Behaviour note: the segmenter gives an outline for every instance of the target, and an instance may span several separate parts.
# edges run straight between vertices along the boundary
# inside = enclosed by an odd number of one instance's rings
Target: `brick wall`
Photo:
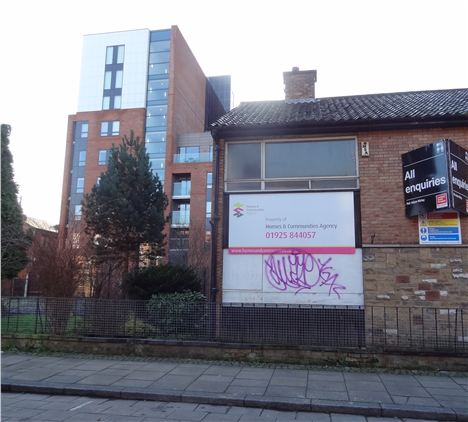
[[[468,247],[436,247],[389,248],[363,248],[363,264],[365,305],[411,306],[462,307],[468,307]]]
[[[358,157],[359,163],[362,223],[362,239],[364,244],[418,244],[418,217],[409,218],[405,217],[401,154],[447,137],[468,150],[468,127],[465,128],[412,130],[366,132],[357,134],[359,154],[360,152],[360,142],[369,142],[370,157]],[[462,237],[465,244],[468,240],[468,217],[461,216]]]

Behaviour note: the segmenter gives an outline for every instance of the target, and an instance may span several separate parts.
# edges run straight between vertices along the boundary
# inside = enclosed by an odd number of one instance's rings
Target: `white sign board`
[[[262,255],[252,254],[242,255],[230,254],[228,250],[224,250],[223,269],[223,303],[259,303],[341,305],[363,305],[362,253],[361,249],[356,249],[354,254],[340,254],[334,255],[301,253],[286,255]]]
[[[455,211],[447,211],[443,212],[435,212],[419,215],[418,219],[419,225],[419,243],[429,245],[460,244],[462,243],[460,223],[459,213]]]
[[[229,206],[229,254],[280,254],[303,253],[338,254],[355,254],[354,200],[352,192],[316,192],[312,193],[280,193],[230,195]]]

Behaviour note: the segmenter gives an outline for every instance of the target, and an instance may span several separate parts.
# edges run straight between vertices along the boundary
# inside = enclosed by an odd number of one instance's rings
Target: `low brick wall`
[[[363,265],[365,302],[366,306],[374,305],[430,307],[447,308],[463,308],[468,309],[468,247],[454,247],[363,247]]]
[[[428,354],[406,353],[381,353],[362,350],[358,351],[315,350],[308,347],[295,347],[267,346],[231,343],[180,341],[134,339],[69,337],[37,336],[7,336],[2,336],[3,348],[15,348],[22,351],[40,351],[95,354],[104,355],[115,355],[193,359],[218,360],[316,365],[404,369],[424,369],[450,371],[468,371],[468,353],[461,354],[441,353]]]

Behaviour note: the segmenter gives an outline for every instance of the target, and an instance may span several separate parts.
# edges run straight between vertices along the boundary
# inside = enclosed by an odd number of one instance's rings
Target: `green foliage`
[[[147,308],[149,316],[149,322],[154,326],[156,334],[161,337],[170,338],[185,338],[198,339],[206,334],[207,315],[206,302],[206,298],[199,292],[187,292],[182,292],[167,294],[154,295],[148,303]]]
[[[169,265],[162,265],[160,266],[136,269],[126,275],[123,284],[123,288],[128,298],[146,300],[157,294],[174,293],[188,291],[200,292],[201,288],[201,283],[197,275],[194,270],[188,267]]]
[[[90,194],[86,195],[83,204],[83,213],[86,224],[86,231],[98,253],[107,256],[122,256],[125,264],[124,273],[128,272],[129,266],[137,264],[139,257],[140,245],[147,244],[153,246],[147,249],[161,253],[164,239],[163,231],[165,223],[164,211],[167,205],[167,198],[163,192],[163,187],[157,176],[152,173],[149,158],[144,145],[132,132],[130,138],[124,137],[121,144],[117,147],[113,147],[110,153],[107,171],[102,174],[99,185],[94,186]]]
[[[14,278],[18,272],[24,268],[28,261],[27,250],[30,243],[30,238],[25,233],[23,227],[24,219],[21,207],[17,199],[18,189],[14,181],[13,162],[13,158],[9,148],[9,136],[12,128],[9,125],[2,124],[1,127],[1,251],[1,279]]]

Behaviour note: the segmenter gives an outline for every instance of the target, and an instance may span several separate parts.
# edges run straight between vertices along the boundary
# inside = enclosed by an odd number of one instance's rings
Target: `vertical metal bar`
[[[44,328],[45,334],[48,334],[48,320],[47,322],[48,316],[48,298],[45,298],[45,307],[44,324]]]
[[[11,297],[9,297],[8,300],[8,306],[7,323],[7,332],[9,329],[10,316],[11,310]]]
[[[399,309],[400,308],[396,307],[396,320],[397,338],[397,344],[398,348],[400,344],[400,340],[399,323]]]
[[[421,308],[422,324],[422,348],[425,349],[425,332],[424,315],[424,308]]]
[[[460,309],[461,317],[461,330],[462,332],[461,337],[462,341],[463,349],[465,349],[465,338],[464,321],[464,314],[463,316],[464,310],[462,309]]]
[[[20,299],[21,298],[17,297],[17,301],[16,318],[16,332],[18,332],[19,323],[20,309]]]
[[[35,326],[34,333],[37,334],[37,325],[38,321],[39,307],[39,297],[37,297],[36,304],[35,321]]]
[[[408,313],[409,317],[409,321],[410,339],[410,347],[411,349],[413,344],[412,329],[412,309],[411,307],[407,309],[410,311]]]
[[[133,332],[133,337],[136,337],[136,329],[137,313],[137,307],[138,303],[135,303],[134,306],[134,315]]]
[[[454,348],[455,352],[457,350],[458,336],[457,337],[458,329],[458,309],[455,309],[455,318],[454,337]]]
[[[374,306],[371,306],[371,343],[373,347],[374,345]]]
[[[386,306],[384,306],[384,344],[386,347],[387,343],[387,331],[385,330],[387,330],[386,326],[387,328],[386,321],[387,323],[386,318]]]
[[[73,298],[73,318],[74,322],[73,325],[73,335],[76,336],[77,334],[77,304],[78,300],[77,298]]]
[[[439,349],[438,329],[438,321],[437,312],[437,308],[434,308],[434,312],[435,328],[436,345],[436,349]]]
[[[448,333],[448,343],[447,345],[450,350],[452,346],[451,326],[450,313],[450,311],[447,307],[447,315]]]

